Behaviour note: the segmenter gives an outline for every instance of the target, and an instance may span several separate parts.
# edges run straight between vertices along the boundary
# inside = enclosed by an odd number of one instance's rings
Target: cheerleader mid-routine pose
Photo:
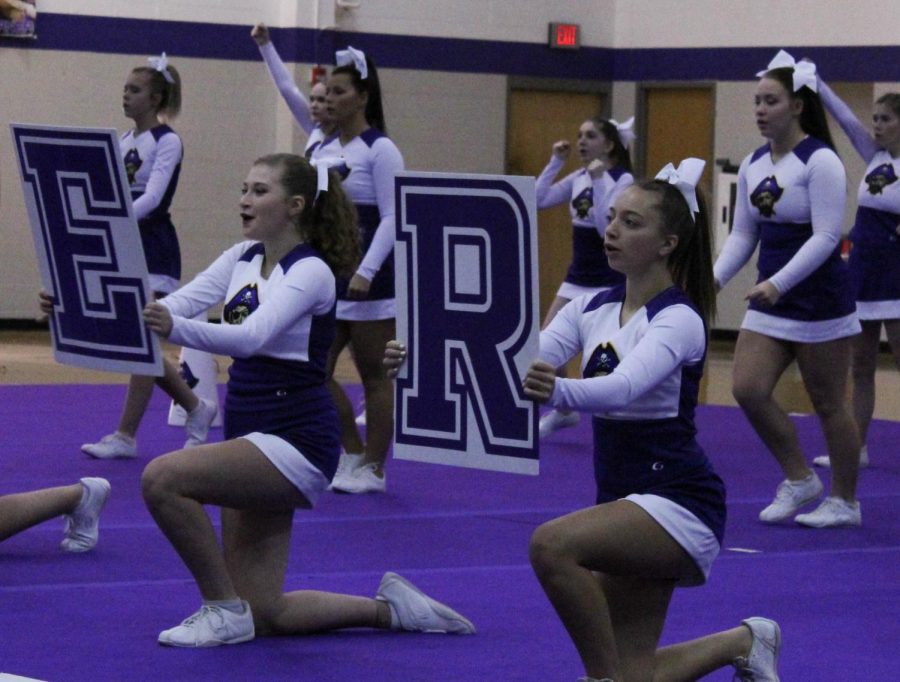
[[[120,146],[129,182],[149,273],[149,283],[154,296],[159,299],[175,289],[181,276],[181,256],[177,237],[169,212],[180,174],[183,150],[180,138],[166,122],[177,117],[181,107],[181,79],[164,54],[158,58],[151,58],[152,67],[138,67],[132,70],[125,83],[122,104],[125,116],[133,120],[136,126],[121,137]],[[137,454],[135,435],[152,396],[154,382],[186,411],[185,430],[188,437],[184,447],[191,447],[206,441],[209,428],[217,414],[217,404],[196,396],[183,378],[176,364],[164,358],[164,377],[132,375],[117,430],[95,443],[83,444],[82,451],[94,458],[134,458]],[[48,314],[52,313],[53,300],[45,294],[41,294],[41,309]]]
[[[571,152],[571,142],[564,140],[555,143],[550,161],[536,181],[537,208],[546,208],[568,202],[572,221],[572,246],[573,258],[564,281],[560,287],[546,315],[543,327],[547,326],[562,307],[575,297],[589,293],[595,294],[623,281],[622,275],[609,267],[604,249],[604,234],[609,218],[609,210],[623,190],[634,181],[628,147],[634,138],[633,117],[621,125],[613,120],[589,119],[580,126],[577,139],[577,152],[584,167],[553,183]],[[553,409],[540,419],[540,437],[544,438],[559,429],[573,426],[579,422],[580,414],[574,411],[565,412]],[[564,376],[564,368],[560,368],[558,376]]]
[[[735,346],[733,394],[762,440],[775,457],[785,476],[772,503],[760,512],[760,521],[776,524],[793,516],[801,508],[820,499],[824,485],[805,461],[793,422],[772,396],[776,383],[792,361],[796,360],[814,409],[822,425],[832,465],[832,492],[814,512],[796,515],[796,522],[813,527],[860,525],[861,517],[856,488],[860,446],[857,428],[847,406],[845,391],[850,361],[851,338],[860,332],[847,267],[840,257],[840,241],[847,183],[843,166],[836,155],[818,94],[814,64],[795,61],[782,50],[762,73],[757,86],[755,111],[757,126],[768,143],[744,159],[739,170],[734,226],[714,267],[717,284],[723,287],[750,257],[759,243],[758,280],[746,295],[749,305]]]
[[[337,135],[314,150],[312,158],[329,164],[342,178],[343,188],[356,207],[364,252],[362,260],[354,275],[338,282],[337,333],[329,358],[330,386],[341,416],[343,455],[333,482],[334,490],[351,493],[383,492],[386,488],[384,465],[393,436],[393,386],[381,363],[384,346],[395,334],[395,310],[393,261],[394,229],[394,180],[396,173],[403,170],[403,158],[395,144],[386,136],[380,86],[375,65],[369,57],[351,47],[336,54],[337,65],[328,79],[327,107],[337,126]],[[351,403],[333,376],[336,360],[345,346],[349,348],[363,385],[366,419],[365,442],[361,438]]]
[[[240,206],[245,241],[233,246],[188,285],[144,310],[150,329],[185,346],[233,356],[225,406],[225,441],[156,457],[146,468],[141,481],[147,508],[195,578],[203,601],[200,609],[177,626],[159,633],[161,645],[200,647],[246,642],[256,635],[302,634],[356,627],[468,634],[474,632],[472,624],[453,610],[432,600],[397,574],[385,574],[374,599],[315,591],[283,592],[295,508],[311,509],[334,475],[339,455],[339,423],[327,380],[327,358],[335,333],[335,274],[353,272],[359,256],[359,238],[352,207],[335,177],[295,155],[283,154],[259,158],[245,180]],[[224,300],[223,325],[192,320],[196,312]],[[221,547],[204,506],[221,505]]]
[[[869,464],[866,440],[875,405],[875,379],[881,331],[884,327],[896,365],[900,370],[900,181],[900,93],[887,93],[877,99],[873,114],[873,135],[861,124],[847,105],[819,78],[819,93],[826,109],[836,118],[867,166],[858,191],[858,206],[855,224],[849,235],[852,245],[849,258],[849,266],[856,293],[856,305],[863,332],[854,338],[852,360],[853,411],[861,441],[860,468]],[[830,458],[825,455],[814,458],[814,464],[830,467]]]
[[[320,80],[311,87],[308,100],[300,91],[284,64],[271,41],[269,31],[265,24],[259,23],[252,28],[251,36],[257,44],[270,74],[276,86],[298,125],[308,135],[304,153],[308,157],[326,140],[334,133],[335,125],[327,111],[325,102],[327,89],[326,84]]]
[[[692,681],[723,666],[735,665],[738,680],[776,682],[781,636],[778,624],[765,618],[748,618],[738,627],[677,645],[657,648],[674,587],[704,584],[723,540],[726,511],[724,486],[695,438],[694,415],[707,346],[707,327],[716,307],[711,265],[711,235],[705,207],[694,192],[705,162],[689,158],[676,170],[669,164],[654,181],[639,182],[625,189],[614,205],[605,240],[610,266],[625,276],[624,284],[598,294],[581,296],[568,303],[540,334],[540,359],[531,365],[523,382],[526,395],[543,404],[593,414],[596,505],[542,524],[532,535],[530,551],[533,568],[582,659],[589,680]],[[557,378],[555,368],[581,353],[583,379]],[[385,365],[395,374],[405,358],[405,347],[393,341],[385,351]]]

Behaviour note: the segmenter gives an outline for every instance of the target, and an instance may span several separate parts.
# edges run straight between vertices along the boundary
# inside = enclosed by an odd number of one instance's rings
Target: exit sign
[[[563,23],[549,23],[549,45],[551,48],[572,49],[578,49],[580,46],[579,29],[579,24]]]

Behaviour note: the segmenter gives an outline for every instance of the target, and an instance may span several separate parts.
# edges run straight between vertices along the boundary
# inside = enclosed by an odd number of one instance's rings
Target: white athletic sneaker
[[[64,550],[72,552],[84,552],[90,550],[96,545],[98,538],[99,516],[108,499],[111,487],[109,482],[102,478],[89,477],[80,479],[83,488],[82,499],[71,514],[65,516],[64,537],[60,545]]]
[[[386,479],[383,469],[380,477],[375,473],[379,466],[374,463],[369,463],[355,469],[339,479],[336,475],[332,483],[333,490],[341,492],[350,493],[385,492],[386,488]]]
[[[817,474],[813,472],[807,478],[800,481],[794,481],[786,480],[781,482],[777,488],[776,495],[772,503],[760,512],[759,519],[766,523],[778,523],[794,515],[796,511],[805,505],[818,499],[824,490],[823,485]]]
[[[563,428],[573,427],[579,423],[580,419],[580,413],[576,412],[562,413],[554,409],[544,415],[539,422],[539,437],[542,439]]]
[[[342,452],[340,456],[337,468],[331,484],[329,485],[328,490],[343,489],[334,487],[336,482],[339,486],[345,484],[349,479],[350,474],[361,465],[364,458],[363,454],[348,453]]]
[[[162,645],[181,647],[210,647],[225,644],[236,644],[252,640],[255,635],[252,613],[247,602],[243,600],[244,613],[236,613],[223,607],[206,604],[176,627],[163,631],[159,634],[158,641]]]
[[[869,466],[869,458],[867,448],[867,446],[863,445],[860,450],[859,468],[862,469]],[[826,468],[830,468],[831,464],[829,455],[816,456],[813,461],[815,465]]]
[[[186,433],[188,437],[184,444],[183,448],[191,448],[203,444],[207,440],[209,429],[218,412],[216,404],[206,399],[200,398],[197,406],[191,412],[187,412],[184,427]]]
[[[137,457],[136,439],[117,432],[105,436],[99,441],[95,443],[86,443],[81,446],[82,451],[92,457],[100,459],[131,458]]]
[[[430,633],[475,634],[475,628],[471,622],[451,608],[432,599],[407,580],[395,573],[389,572],[384,574],[375,597],[376,600],[387,602],[391,610],[391,629]]]
[[[782,644],[780,628],[776,622],[765,618],[753,617],[742,621],[750,630],[753,638],[750,652],[747,657],[737,657],[733,663],[735,670],[735,679],[745,682],[779,682],[777,668],[778,658]]]
[[[861,526],[861,510],[859,502],[850,503],[839,497],[828,496],[822,502],[814,511],[796,516],[795,521],[799,524],[815,528]]]

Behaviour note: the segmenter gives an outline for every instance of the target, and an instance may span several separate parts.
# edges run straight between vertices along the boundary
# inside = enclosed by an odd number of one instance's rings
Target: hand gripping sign
[[[533,475],[538,473],[537,406],[523,395],[522,377],[538,354],[536,216],[534,179],[524,177],[401,172],[396,179],[396,240],[395,249],[397,320],[397,338],[407,346],[407,360],[396,380],[394,456],[398,458]]]
[[[115,131],[11,124],[13,142],[18,159],[24,195],[44,289],[56,298],[50,322],[55,359],[62,363],[116,372],[161,376],[164,370],[158,338],[145,327],[140,313],[150,297],[146,264]]]

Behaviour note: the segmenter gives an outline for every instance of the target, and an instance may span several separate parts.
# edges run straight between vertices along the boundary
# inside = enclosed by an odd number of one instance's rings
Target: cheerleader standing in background
[[[856,491],[860,445],[857,428],[846,404],[845,390],[850,361],[851,338],[860,331],[846,265],[839,256],[846,187],[845,169],[836,155],[817,89],[814,65],[795,61],[782,50],[760,75],[755,97],[756,124],[768,143],[744,159],[739,169],[737,201],[733,228],[713,269],[720,289],[746,263],[759,243],[758,280],[745,297],[750,303],[737,340],[733,371],[733,394],[762,441],[774,455],[785,476],[772,503],[759,514],[764,523],[776,523],[792,517],[802,507],[821,498],[823,483],[807,464],[800,447],[794,423],[772,396],[776,383],[792,361],[796,360],[812,405],[822,425],[832,464],[832,492],[814,512],[795,516],[797,523],[817,527],[861,525],[861,516]]]
[[[873,137],[847,106],[820,77],[819,93],[825,107],[836,119],[868,167],[858,189],[858,206],[855,224],[849,235],[852,246],[849,258],[851,277],[855,286],[857,311],[863,332],[854,339],[852,357],[853,413],[860,435],[860,468],[868,466],[869,460],[866,444],[867,435],[875,404],[875,378],[882,325],[885,330],[896,365],[900,370],[900,181],[900,93],[886,93],[876,101],[873,114]],[[814,458],[814,464],[830,467],[830,458],[826,455]]]
[[[338,281],[337,333],[329,358],[330,386],[339,411],[344,452],[332,485],[333,489],[347,493],[381,492],[385,490],[384,464],[393,436],[393,386],[382,365],[384,345],[395,336],[395,311],[393,254],[395,221],[394,180],[396,173],[403,170],[402,154],[386,134],[378,73],[371,59],[358,50],[350,48],[336,53],[337,65],[328,79],[327,109],[336,124],[337,135],[314,150],[312,160],[325,162],[342,177],[344,190],[356,207],[365,256],[351,279]],[[338,356],[345,347],[349,348],[363,385],[366,423],[366,441],[362,440],[354,416],[353,405],[332,375]]]
[[[169,212],[178,182],[183,154],[182,140],[167,123],[179,115],[181,107],[181,79],[164,54],[158,58],[150,58],[152,67],[138,67],[132,70],[125,83],[122,103],[125,116],[134,121],[135,126],[121,137],[120,145],[129,182],[149,273],[149,284],[155,298],[159,299],[176,289],[181,275],[181,258],[178,240]],[[164,377],[132,375],[117,430],[95,443],[83,444],[82,451],[95,458],[132,458],[137,456],[136,433],[151,398],[154,384],[158,384],[186,413],[185,430],[188,437],[184,447],[196,446],[206,441],[209,428],[217,413],[217,404],[197,397],[186,383],[175,363],[164,358]],[[48,313],[52,310],[52,299],[42,294],[42,309]]]
[[[546,208],[568,202],[572,220],[572,246],[573,258],[564,281],[560,287],[546,315],[543,326],[547,326],[562,307],[575,297],[589,293],[594,294],[623,282],[622,274],[610,269],[604,249],[604,235],[609,219],[609,211],[619,194],[633,182],[629,147],[634,138],[633,117],[623,124],[598,118],[586,120],[578,129],[577,152],[584,167],[568,175],[557,183],[553,182],[570,154],[571,144],[566,139],[553,144],[551,160],[536,181],[537,208]],[[581,419],[578,412],[553,409],[541,418],[539,427],[540,437],[545,437],[562,428],[574,426]],[[559,376],[565,376],[565,368],[559,368]]]
[[[328,114],[325,104],[327,88],[325,83],[321,81],[317,82],[312,86],[308,100],[299,89],[284,64],[271,41],[269,31],[264,23],[254,25],[250,35],[258,45],[270,75],[297,123],[308,136],[305,148],[307,158],[333,134],[336,125]]]

